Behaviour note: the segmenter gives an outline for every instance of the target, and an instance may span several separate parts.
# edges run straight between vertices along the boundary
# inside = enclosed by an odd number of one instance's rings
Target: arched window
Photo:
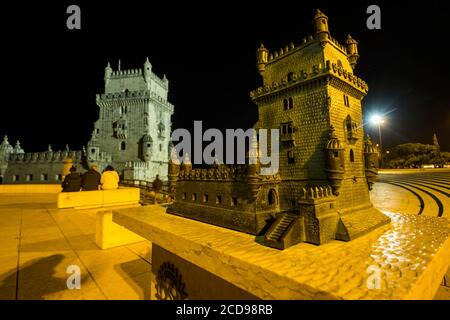
[[[337,64],[338,68],[342,68],[343,66],[341,60],[337,60]]]
[[[270,189],[268,195],[268,202],[269,206],[272,206],[277,204],[277,198],[276,191],[274,189]]]
[[[126,150],[126,145],[125,141],[122,141],[120,146],[120,150]]]
[[[289,99],[289,104],[288,102],[289,107],[288,105],[289,109],[291,109],[293,108],[293,99],[291,96]]]
[[[350,161],[353,162],[354,162],[354,152],[351,148],[350,153]]]
[[[288,101],[289,100],[285,99],[283,101],[283,109],[286,110],[288,109]]]

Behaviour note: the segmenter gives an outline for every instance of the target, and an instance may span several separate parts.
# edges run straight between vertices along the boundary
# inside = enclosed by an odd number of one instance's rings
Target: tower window
[[[55,180],[57,181],[61,181],[62,179],[62,174],[58,174],[56,175],[55,176]]]
[[[286,110],[288,109],[288,101],[289,100],[285,99],[283,101],[283,109]]]
[[[216,196],[216,204],[221,204],[222,202],[222,196],[218,196],[220,195]]]
[[[48,179],[48,175],[46,174],[41,174],[41,180],[43,181],[47,181]]]
[[[162,151],[162,144],[159,144],[159,151]]]
[[[183,192],[182,197],[183,200],[185,200],[187,195],[185,194],[187,193]]]
[[[192,195],[192,201],[196,201],[197,199],[197,195],[198,194],[194,193]]]
[[[291,96],[289,99],[288,108],[291,109],[293,108],[293,99]]]
[[[209,196],[208,198],[208,194],[204,194],[203,197],[203,202],[208,202]]]
[[[349,100],[348,96],[344,94],[343,96],[344,100],[344,105],[348,107],[350,107]]]
[[[93,154],[94,154],[96,150],[93,148],[91,150],[92,155]]]
[[[33,175],[31,174],[27,174],[26,177],[26,181],[33,181]]]
[[[122,141],[120,146],[120,150],[126,150],[126,143],[123,141]]]
[[[231,206],[237,206],[238,202],[237,198],[236,197],[232,197],[231,200]]]
[[[350,153],[350,161],[353,162],[354,162],[354,152],[351,148]]]
[[[19,175],[13,175],[13,179],[12,179],[14,182],[19,181],[19,177],[20,179]]]
[[[287,156],[288,160],[288,164],[294,164],[295,162],[295,157],[294,152],[295,151],[292,150],[288,151]]]

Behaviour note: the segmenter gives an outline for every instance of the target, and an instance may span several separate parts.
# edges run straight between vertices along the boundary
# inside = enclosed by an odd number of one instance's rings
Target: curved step
[[[401,182],[386,182],[388,183],[403,187],[404,186],[408,186],[410,190],[412,188],[416,189],[413,191],[417,194],[416,195],[421,193],[425,194],[434,201],[427,201],[427,197],[423,197],[423,195],[420,195],[424,204],[423,209],[419,214],[421,214],[425,212],[427,215],[433,215],[437,212],[437,216],[441,217],[443,215],[444,211],[444,207],[442,203],[438,197],[436,195],[429,191],[413,183]],[[432,206],[434,206],[430,204],[434,203],[437,207],[437,211],[436,209],[436,208],[430,208],[426,205],[429,204]]]

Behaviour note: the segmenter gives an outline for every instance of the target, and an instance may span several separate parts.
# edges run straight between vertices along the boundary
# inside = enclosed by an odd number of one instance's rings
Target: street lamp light
[[[384,124],[385,120],[384,119],[381,115],[375,114],[370,119],[371,123],[378,126],[379,141],[380,159],[380,168],[382,165],[382,146],[381,129],[381,125]]]

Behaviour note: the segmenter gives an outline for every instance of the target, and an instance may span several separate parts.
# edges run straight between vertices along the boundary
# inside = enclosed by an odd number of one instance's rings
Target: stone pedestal
[[[157,298],[219,299],[223,298],[296,299],[432,299],[450,263],[450,246],[448,220],[441,218],[387,213],[392,222],[349,242],[334,240],[319,246],[306,243],[301,243],[282,251],[261,245],[254,236],[165,213],[165,209],[157,206],[115,210],[112,220],[154,243],[152,297]]]

